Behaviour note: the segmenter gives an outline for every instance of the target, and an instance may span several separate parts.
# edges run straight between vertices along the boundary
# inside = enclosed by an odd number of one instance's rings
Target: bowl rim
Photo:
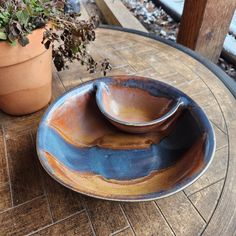
[[[105,84],[107,83],[100,81],[102,82],[95,83],[100,85],[96,86],[99,88],[96,91],[96,102],[100,110],[103,114],[106,117],[112,121],[125,126],[138,127],[142,127],[151,126],[162,122],[167,120],[169,118],[174,115],[181,106],[187,105],[187,102],[185,98],[181,97],[174,99],[173,98],[174,105],[172,105],[169,111],[162,116],[158,118],[154,119],[150,121],[138,122],[130,122],[119,119],[113,116],[106,111],[104,107],[103,102],[101,98],[102,91],[103,89],[101,84]],[[142,78],[146,78],[148,77],[144,77]],[[132,77],[135,78],[135,76]]]
[[[55,99],[53,103],[49,105],[41,119],[37,132],[36,137],[36,151],[39,161],[43,168],[48,174],[50,176],[59,183],[65,187],[74,191],[81,194],[91,197],[104,200],[119,202],[146,202],[164,198],[168,197],[181,191],[191,185],[199,179],[207,170],[211,164],[213,160],[216,149],[216,138],[213,126],[209,120],[207,115],[203,109],[194,101],[186,94],[180,90],[168,84],[158,80],[146,77],[141,76],[129,75],[121,75],[117,76],[107,76],[99,77],[83,83],[67,91]],[[40,131],[41,127],[45,121],[49,114],[62,98],[66,97],[67,95],[83,86],[87,85],[92,84],[96,81],[106,78],[121,78],[124,77],[139,77],[148,79],[169,86],[173,87],[175,90],[179,91],[189,99],[195,103],[204,115],[208,122],[210,131],[211,131],[213,144],[210,155],[207,160],[209,160],[204,167],[189,180],[189,177],[180,183],[177,183],[173,188],[169,190],[165,190],[162,192],[155,192],[150,194],[146,194],[135,196],[132,198],[116,197],[118,198],[112,197],[105,197],[100,195],[79,190],[64,182],[53,173],[49,169],[45,164],[43,160],[41,152],[38,145],[40,136]]]

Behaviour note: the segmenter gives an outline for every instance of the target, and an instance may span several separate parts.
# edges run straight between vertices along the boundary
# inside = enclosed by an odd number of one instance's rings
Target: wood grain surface
[[[128,74],[137,74],[161,80],[183,90],[203,107],[214,127],[217,141],[217,148],[214,160],[205,174],[185,190],[167,198],[145,203],[118,203],[99,200],[80,195],[60,185],[48,176],[39,164],[35,150],[35,136],[38,124],[46,108],[34,114],[22,117],[12,117],[0,112],[0,235],[92,235],[104,236],[109,235],[125,236],[134,235],[178,235],[182,236],[213,235],[234,236],[236,231],[236,173],[236,151],[235,147],[236,139],[236,101],[230,93],[213,73],[203,65],[188,55],[176,49],[155,40],[129,33],[105,29],[97,29],[97,39],[91,47],[98,58],[110,57],[114,69],[107,75]],[[84,82],[101,76],[100,72],[89,74],[85,69],[75,63],[70,65],[70,70],[58,73],[54,72],[53,87],[53,100],[67,90]]]
[[[145,32],[147,32],[146,28],[142,25],[136,17],[130,13],[129,9],[123,4],[121,0],[114,0],[116,1],[110,0],[96,0],[96,3],[102,13],[108,24],[120,26],[132,29],[136,29]]]
[[[179,43],[192,49],[195,50],[216,63],[218,59],[222,50],[224,41],[227,33],[235,10],[236,4],[236,0],[230,0],[226,1],[222,0],[214,1],[216,0],[189,0],[185,2],[185,3],[177,40]]]

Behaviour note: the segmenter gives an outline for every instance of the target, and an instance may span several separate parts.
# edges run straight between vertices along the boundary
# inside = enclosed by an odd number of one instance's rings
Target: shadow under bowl
[[[212,161],[215,148],[215,138],[213,129],[206,115],[196,103],[184,93],[162,82],[141,77],[131,76],[116,76],[114,77],[106,77],[85,83],[61,96],[49,107],[40,123],[37,136],[37,152],[41,163],[44,168],[55,180],[74,191],[98,198],[117,201],[146,201],[165,197],[184,189],[198,179],[206,170]],[[135,88],[145,90],[152,96],[164,97],[173,101],[181,97],[188,104],[182,109],[178,109],[177,115],[168,120],[168,125],[161,126],[161,131],[136,134],[124,132],[118,129],[107,120],[98,108],[96,101],[96,83],[104,83],[109,86],[126,87],[131,89]],[[149,106],[147,101],[144,106]]]

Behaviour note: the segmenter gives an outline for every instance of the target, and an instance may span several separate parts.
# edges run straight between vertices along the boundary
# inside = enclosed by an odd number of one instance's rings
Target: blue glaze
[[[40,130],[42,138],[39,140],[38,145],[39,149],[49,153],[55,157],[68,168],[75,171],[91,173],[100,175],[108,179],[125,180],[129,180],[148,176],[151,172],[169,167],[175,163],[182,155],[200,136],[202,132],[198,127],[194,120],[190,120],[190,113],[186,112],[181,118],[178,125],[169,136],[165,138],[157,145],[151,145],[151,147],[146,149],[130,150],[115,150],[96,147],[86,148],[79,148],[68,143],[52,128],[47,126],[45,123],[41,125]],[[206,149],[208,152],[211,147],[207,141]],[[192,134],[190,138],[188,133],[191,128]],[[182,135],[182,139],[178,139],[176,138]]]
[[[41,127],[41,133],[42,137],[38,143],[39,150],[49,153],[55,157],[68,168],[75,171],[86,172],[100,175],[108,179],[127,180],[139,178],[149,175],[152,171],[163,169],[176,162],[185,150],[183,149],[168,149],[159,145],[151,145],[151,147],[147,149],[129,150],[119,150],[105,149],[97,147],[85,148],[78,148],[66,142],[54,129],[49,127],[46,124]],[[54,148],[59,147],[61,148]]]
[[[170,135],[162,140],[158,145],[152,145],[150,148],[138,150],[114,150],[96,147],[88,148],[78,148],[66,142],[54,129],[47,126],[47,121],[55,110],[62,105],[68,98],[92,91],[93,87],[94,81],[89,82],[64,94],[54,104],[49,107],[42,120],[38,131],[37,140],[37,148],[41,162],[49,173],[60,182],[61,181],[58,177],[54,175],[54,172],[43,153],[45,151],[51,154],[66,167],[72,170],[83,172],[88,172],[95,175],[98,174],[108,179],[129,180],[147,176],[153,171],[163,169],[172,165],[177,162],[184,152],[198,139],[200,135],[206,134],[206,139],[204,147],[204,161],[202,169],[177,183],[169,189],[165,189],[145,195],[138,195],[133,197],[123,198],[117,198],[113,197],[113,200],[148,200],[169,195],[187,186],[197,179],[206,169],[212,160],[215,147],[215,140],[213,128],[202,109],[190,98],[185,94],[178,90],[161,82],[152,80],[138,81],[134,79],[130,79],[120,82],[125,86],[137,87],[142,88],[156,96],[165,96],[175,98],[181,96],[185,98],[188,102],[187,114],[183,115],[178,124],[172,131]],[[99,78],[98,81],[109,83],[115,83],[114,78]],[[93,196],[102,197],[107,197],[93,194]]]
[[[135,80],[131,78],[121,82],[119,85],[121,86],[133,88],[138,88],[146,91],[150,93],[150,95],[155,96],[165,97],[175,99],[182,97],[186,97],[186,95],[183,96],[183,94],[180,90],[176,89],[173,87],[171,87],[164,83],[160,81],[158,81],[158,85],[156,80],[152,80],[150,79],[142,81],[143,80]],[[116,84],[116,83],[112,77],[106,77],[102,79],[102,82],[110,84]],[[188,99],[184,101],[186,102],[190,100]]]

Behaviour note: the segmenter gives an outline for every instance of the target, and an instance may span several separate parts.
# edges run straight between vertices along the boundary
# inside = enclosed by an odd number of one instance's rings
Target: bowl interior
[[[106,113],[118,120],[122,122],[136,123],[140,123],[149,122],[157,119],[161,117],[165,114],[170,110],[173,99],[171,98],[151,95],[149,92],[144,90],[140,88],[128,87],[117,85],[113,85],[109,84],[106,88],[102,90],[101,103]]]
[[[189,106],[182,111],[176,122],[157,133],[153,132],[142,134],[131,134],[120,131],[109,122],[100,111],[96,103],[95,92],[93,80],[67,93],[60,98],[49,108],[40,124],[37,141],[37,149],[40,161],[45,169],[51,176],[64,185],[78,192],[100,198],[121,201],[132,201],[149,200],[170,195],[189,185],[201,175],[211,162],[215,146],[214,134],[211,125],[202,110],[189,97],[177,90],[178,95],[185,97],[189,102]],[[159,85],[164,86],[162,91],[174,93],[175,89],[157,81],[150,81],[150,85],[155,92]],[[126,83],[129,78],[112,77],[99,79],[99,81],[118,81]],[[140,78],[132,77],[138,83]]]

